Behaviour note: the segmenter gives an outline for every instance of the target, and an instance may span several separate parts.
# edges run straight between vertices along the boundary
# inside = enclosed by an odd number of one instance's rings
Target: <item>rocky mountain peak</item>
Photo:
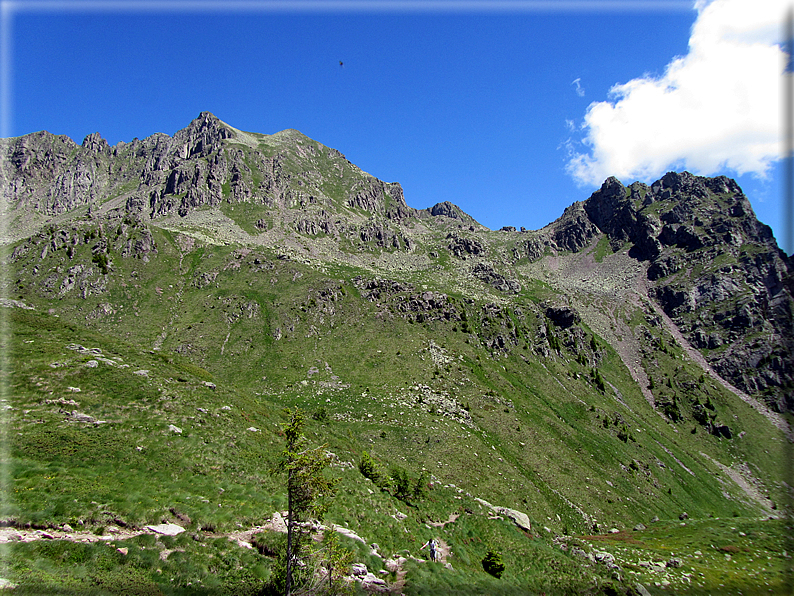
[[[82,143],[82,147],[92,153],[110,153],[110,147],[106,139],[102,138],[98,131],[90,134],[85,137]]]
[[[716,370],[748,393],[768,395],[768,403],[778,410],[792,410],[794,399],[784,388],[791,386],[793,380],[789,365],[794,351],[790,330],[792,306],[791,261],[778,248],[770,228],[757,220],[749,201],[735,181],[724,176],[713,178],[700,177],[687,172],[669,172],[649,186],[637,183],[626,189],[614,178],[609,179],[583,204],[590,220],[608,235],[613,251],[631,243],[630,255],[648,263],[648,278],[652,285],[650,294],[695,347],[709,351],[708,358]],[[763,342],[752,339],[762,336],[775,339]]]
[[[436,204],[428,210],[432,216],[445,216],[454,219],[463,219],[463,213],[461,209],[449,201],[446,201]]]
[[[205,157],[219,148],[222,141],[235,136],[234,130],[211,113],[206,111],[200,113],[186,128],[179,131],[174,135],[175,144],[179,147],[180,156],[184,159],[195,157]]]

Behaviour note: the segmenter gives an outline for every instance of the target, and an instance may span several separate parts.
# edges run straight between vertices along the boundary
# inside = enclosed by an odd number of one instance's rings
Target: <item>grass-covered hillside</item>
[[[405,206],[400,187],[373,180],[335,153],[293,131],[268,136],[243,133],[218,140],[225,163],[218,160],[203,129],[138,143],[159,147],[152,158],[135,153],[142,181],[134,190],[48,214],[21,200],[15,209],[32,209],[43,222],[3,244],[3,427],[2,576],[20,593],[129,594],[257,594],[273,574],[282,512],[287,508],[284,476],[276,471],[284,444],[283,425],[296,406],[306,413],[306,438],[334,454],[327,473],[340,481],[322,524],[343,529],[342,543],[376,580],[352,582],[354,589],[410,594],[643,593],[787,593],[790,545],[786,544],[788,417],[726,382],[676,323],[682,315],[656,300],[647,271],[655,261],[636,257],[637,239],[603,232],[578,203],[551,227],[535,232],[487,231],[449,204],[420,212]],[[156,185],[154,164],[170,161],[159,192],[142,211],[138,199]],[[500,553],[506,569],[499,579],[483,570],[487,551]],[[420,548],[431,536],[441,540],[443,559],[431,563]],[[172,537],[147,527],[167,523],[186,530]],[[96,159],[113,161],[109,147]]]

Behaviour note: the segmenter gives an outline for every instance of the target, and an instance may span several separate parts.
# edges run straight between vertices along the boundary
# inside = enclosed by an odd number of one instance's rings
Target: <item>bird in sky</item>
[[[344,66],[343,60],[342,62],[340,59],[339,64],[340,68],[343,68]]]

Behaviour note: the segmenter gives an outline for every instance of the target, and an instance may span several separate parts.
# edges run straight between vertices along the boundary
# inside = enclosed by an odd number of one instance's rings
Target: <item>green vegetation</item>
[[[784,434],[764,415],[723,387],[690,358],[652,305],[636,291],[649,282],[626,246],[615,255],[608,236],[589,236],[580,252],[560,249],[550,232],[486,232],[469,220],[397,214],[397,189],[359,171],[338,153],[293,131],[225,140],[220,155],[238,170],[213,182],[211,203],[162,223],[122,211],[68,218],[0,251],[7,268],[3,291],[19,303],[1,310],[11,332],[4,340],[8,496],[0,505],[0,517],[27,540],[7,542],[5,578],[19,585],[16,593],[135,594],[257,594],[286,588],[288,576],[331,594],[364,589],[346,581],[353,563],[405,594],[635,594],[638,581],[652,593],[785,593],[790,547],[785,541],[786,472],[778,464],[788,447]],[[663,282],[685,302],[695,280],[722,279],[738,267],[760,267],[768,254],[760,244],[743,241],[720,253],[714,246],[665,248],[684,268],[664,270]],[[672,314],[691,328],[735,316],[754,303],[753,284],[736,282],[716,307]],[[785,368],[786,353],[779,347],[759,358],[757,366]],[[433,537],[443,546],[441,561],[427,561],[419,547]],[[178,536],[158,535],[144,527],[169,522],[185,528]],[[730,349],[704,333],[705,356],[716,358]],[[111,184],[114,200],[134,190],[129,176]],[[761,343],[768,329],[760,322],[742,337]],[[678,202],[655,200],[645,210],[661,215]],[[471,275],[480,263],[493,277]],[[453,235],[471,241],[452,250]],[[145,164],[131,148],[124,158]],[[527,515],[528,526],[515,521],[516,512]],[[324,221],[329,232],[310,231]]]
[[[597,263],[603,262],[604,258],[608,256],[613,253],[609,237],[607,235],[603,235],[599,240],[596,246],[594,253],[594,258]]]
[[[496,552],[489,548],[487,551],[485,556],[482,560],[482,565],[484,570],[491,575],[499,579],[505,571],[505,566],[503,562],[501,554]]]
[[[270,583],[270,588],[274,593],[290,595],[304,590],[315,578],[305,572],[313,568],[308,564],[314,556],[310,525],[315,520],[321,522],[329,505],[329,500],[333,498],[338,480],[326,477],[324,471],[331,461],[324,446],[309,448],[303,432],[305,420],[302,411],[296,409],[289,415],[289,420],[283,427],[286,444],[279,469],[287,475],[287,533],[286,544]],[[346,555],[339,552],[338,542],[326,551],[336,558],[347,559]],[[334,568],[336,561],[329,560],[323,567]]]

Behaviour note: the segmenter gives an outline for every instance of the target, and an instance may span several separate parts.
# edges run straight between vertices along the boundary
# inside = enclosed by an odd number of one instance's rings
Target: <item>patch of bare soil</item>
[[[441,522],[427,522],[432,526],[442,528],[448,523],[452,523],[457,520],[460,515],[459,513],[451,513],[447,521]]]

